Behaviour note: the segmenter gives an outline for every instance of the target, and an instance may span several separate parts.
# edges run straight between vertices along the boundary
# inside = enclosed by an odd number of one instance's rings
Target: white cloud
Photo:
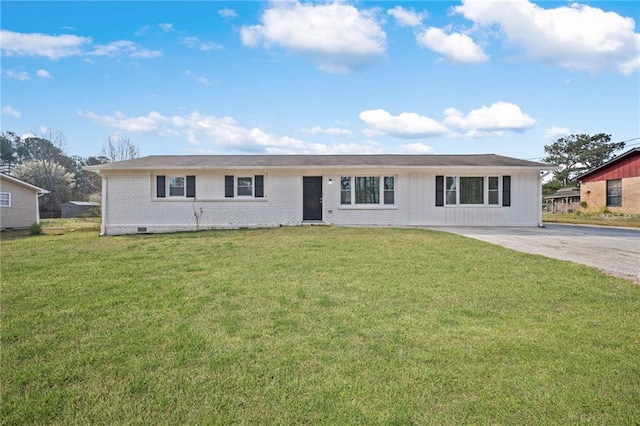
[[[217,50],[225,49],[223,48],[225,47],[221,45],[214,42],[206,41],[199,41],[198,37],[193,36],[183,37],[181,41],[185,45],[190,48],[197,48],[202,51]]]
[[[36,73],[37,76],[41,78],[50,79],[54,78],[53,77],[47,70],[43,69],[38,69]]]
[[[405,9],[401,6],[397,6],[387,11],[388,14],[394,17],[398,25],[406,27],[413,27],[421,25],[423,20],[428,16],[427,12],[422,12],[418,13],[411,9]]]
[[[71,56],[81,55],[83,46],[91,43],[91,38],[68,35],[53,36],[39,33],[19,33],[6,30],[0,30],[0,49],[8,56],[43,56],[54,60]]]
[[[425,47],[442,54],[449,60],[456,63],[464,64],[468,64],[484,62],[488,60],[488,56],[483,51],[469,36],[461,33],[452,33],[448,34],[438,28],[430,27],[415,37],[419,45]]]
[[[555,126],[555,125],[545,130],[544,139],[550,142],[555,142],[560,138],[565,137],[571,135],[570,129],[563,127]]]
[[[224,49],[224,46],[221,45],[217,43],[209,41],[205,41],[200,44],[199,48],[201,51],[218,50]]]
[[[4,30],[0,30],[0,47],[6,56],[41,56],[55,60],[67,57],[88,55],[93,56],[107,56],[114,57],[123,55],[133,58],[152,58],[162,56],[162,52],[146,49],[131,41],[121,40],[104,45],[92,45],[92,39],[88,37],[80,37],[73,35],[52,36],[38,33],[18,33]]]
[[[361,11],[351,5],[338,2],[327,4],[302,3],[296,2],[273,2],[261,17],[262,25],[242,26],[241,35],[243,44],[252,47],[263,45],[267,47],[275,45],[308,56],[323,71],[340,73],[349,72],[367,65],[384,54],[386,47],[386,35],[371,11]]]
[[[10,105],[5,105],[2,109],[2,114],[8,115],[13,117],[17,119],[21,119],[21,112],[16,109]]]
[[[350,136],[351,132],[347,129],[343,128],[324,128],[317,126],[310,129],[305,129],[305,131],[312,134],[316,134],[335,135]]]
[[[486,26],[497,25],[505,37],[508,44],[522,49],[525,57],[550,65],[580,70],[597,71],[608,68],[615,68],[623,74],[630,74],[640,69],[640,34],[634,32],[635,24],[633,19],[590,6],[573,3],[567,6],[546,9],[526,0],[464,0],[463,5],[457,6],[454,10],[480,25]]]
[[[513,131],[522,131],[535,125],[535,120],[531,117],[521,111],[520,107],[514,104],[506,102],[498,101],[489,107],[483,106],[481,108],[470,111],[466,116],[460,111],[454,108],[449,108],[445,110],[445,116],[444,123],[447,125],[465,133],[465,136],[472,137],[481,137],[491,135],[501,135],[501,132],[506,130]]]
[[[29,74],[25,71],[21,71],[7,70],[5,74],[9,77],[12,78],[22,81],[30,80],[31,78]]]
[[[433,148],[429,146],[422,143],[413,143],[409,144],[404,144],[399,147],[399,152],[403,154],[429,154],[433,152]]]
[[[158,25],[164,33],[170,32],[173,28],[173,23],[159,23]]]
[[[153,58],[162,56],[162,52],[145,49],[141,47],[137,44],[131,41],[124,40],[120,40],[104,45],[96,45],[90,53],[90,55],[115,57],[120,56],[128,56],[132,58]]]
[[[144,25],[144,26],[140,28],[136,31],[135,30],[134,35],[138,36],[142,36],[146,34],[149,31],[150,27],[149,25]]]
[[[127,132],[137,132],[148,133],[165,134],[170,120],[157,112],[152,111],[146,116],[130,118],[120,112],[116,112],[114,116],[99,116],[91,112],[87,112],[79,111],[79,115],[90,119],[112,129]]]
[[[238,17],[238,15],[233,9],[225,8],[223,9],[218,10],[218,14],[222,17],[226,19],[232,19]]]
[[[422,138],[436,136],[446,133],[447,129],[437,121],[431,118],[414,113],[410,113],[404,112],[397,116],[393,116],[388,112],[382,109],[362,111],[358,117],[370,127],[362,132],[367,136],[386,135],[404,138]]]
[[[198,150],[203,151],[203,145],[210,146],[220,153],[220,150],[253,153],[282,154],[351,154],[378,153],[382,152],[382,148],[377,143],[354,144],[331,144],[313,143],[285,136],[283,137],[268,133],[258,128],[247,128],[240,125],[231,117],[222,117],[208,116],[195,111],[185,115],[166,116],[154,111],[150,112],[147,116],[129,117],[117,111],[113,116],[101,116],[91,112],[85,112],[79,111],[79,115],[114,130],[130,133],[154,133],[161,136],[184,137],[192,144],[199,147]]]

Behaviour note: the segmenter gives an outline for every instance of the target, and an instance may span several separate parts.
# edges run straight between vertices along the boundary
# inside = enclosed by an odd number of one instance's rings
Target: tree
[[[13,169],[18,162],[17,152],[16,151],[20,138],[19,136],[12,132],[3,132],[0,136],[0,171],[7,174],[11,174]]]
[[[54,161],[30,160],[16,166],[13,171],[13,175],[17,178],[31,184],[48,190],[50,193],[43,196],[40,205],[42,210],[46,212],[57,212],[61,210],[61,204],[70,200],[74,189],[75,181],[73,174],[60,164]]]
[[[102,156],[108,159],[108,162],[116,162],[139,158],[139,149],[131,142],[129,138],[120,134],[110,135],[106,144],[102,149]]]
[[[571,180],[582,173],[592,169],[601,165],[613,157],[617,151],[624,149],[625,142],[611,143],[611,135],[600,133],[592,136],[585,134],[573,134],[567,137],[559,139],[551,145],[545,145],[544,149],[548,156],[543,161],[560,166],[560,170],[554,172],[554,179],[562,183],[562,186],[567,186]]]

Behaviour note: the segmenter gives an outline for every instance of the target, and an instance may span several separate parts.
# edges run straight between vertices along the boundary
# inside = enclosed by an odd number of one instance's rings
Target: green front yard
[[[414,229],[295,227],[273,229],[111,237],[98,237],[95,231],[7,239],[1,242],[1,412],[2,424],[462,424],[640,424],[640,286],[583,266],[520,253],[451,234]]]

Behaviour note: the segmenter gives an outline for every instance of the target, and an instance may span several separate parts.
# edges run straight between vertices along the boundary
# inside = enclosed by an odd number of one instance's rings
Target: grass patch
[[[640,215],[631,215],[608,213],[585,213],[581,211],[577,211],[573,213],[543,213],[543,222],[554,223],[583,224],[591,225],[610,226],[627,227],[640,228]]]
[[[6,424],[427,424],[553,424],[564,423],[637,424],[640,420],[640,286],[580,265],[525,254],[450,234],[414,229],[295,227],[278,229],[105,237],[83,232],[15,239],[2,242],[2,367],[0,371],[1,417]]]

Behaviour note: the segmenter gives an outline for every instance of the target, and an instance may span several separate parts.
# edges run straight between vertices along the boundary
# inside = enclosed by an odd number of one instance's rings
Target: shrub
[[[29,230],[30,235],[40,235],[43,233],[42,229],[42,225],[39,223],[38,223],[35,222],[30,225]]]
[[[587,201],[583,200],[579,202],[580,207],[584,209],[585,209],[589,206],[588,205]]]

